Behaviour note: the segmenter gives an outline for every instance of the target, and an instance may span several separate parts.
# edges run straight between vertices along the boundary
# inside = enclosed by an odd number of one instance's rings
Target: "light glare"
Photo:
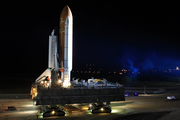
[[[71,85],[69,80],[65,79],[63,83],[63,87],[66,88],[70,86]]]
[[[52,111],[52,114],[56,113],[54,112],[56,111]]]

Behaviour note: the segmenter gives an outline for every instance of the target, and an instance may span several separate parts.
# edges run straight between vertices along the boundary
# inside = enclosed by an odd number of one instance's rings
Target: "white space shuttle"
[[[35,82],[37,83],[42,81],[46,79],[49,80],[50,80],[51,83],[52,78],[51,73],[52,75],[52,71],[54,71],[58,72],[59,68],[58,58],[57,47],[58,44],[57,37],[55,34],[55,30],[54,29],[49,37],[49,47],[48,54],[49,52],[48,57],[48,68],[37,78]]]
[[[36,79],[36,83],[38,83],[48,78],[49,82],[50,80],[51,88],[55,83],[56,85],[58,78],[62,82],[64,87],[66,87],[70,85],[70,74],[72,69],[72,65],[73,41],[73,17],[70,8],[66,5],[61,12],[60,19],[59,39],[59,41],[58,42],[57,36],[53,33],[55,33],[55,31],[54,29],[49,37],[49,46],[48,65],[48,69],[47,69]],[[57,52],[58,50],[59,47],[59,52]],[[60,76],[58,76],[59,74],[60,72]]]

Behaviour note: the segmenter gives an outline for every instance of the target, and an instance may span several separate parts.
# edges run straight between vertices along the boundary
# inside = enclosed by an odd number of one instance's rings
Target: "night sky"
[[[59,29],[59,19],[61,11],[65,5],[69,6],[72,12],[73,16],[73,70],[79,70],[85,66],[85,64],[94,64],[98,67],[103,67],[110,70],[119,70],[123,68],[132,70],[137,69],[142,71],[154,69],[175,69],[176,65],[180,67],[180,46],[179,42],[180,36],[180,8],[178,2],[159,2],[147,1],[141,2],[133,1],[135,2],[115,0],[84,0],[83,2],[79,0],[65,0],[43,1],[39,0],[35,1],[26,1],[0,0],[0,35],[1,45],[0,49],[1,59],[1,71],[0,75],[3,77],[12,76],[37,78],[48,66],[48,44],[49,36],[55,27]]]

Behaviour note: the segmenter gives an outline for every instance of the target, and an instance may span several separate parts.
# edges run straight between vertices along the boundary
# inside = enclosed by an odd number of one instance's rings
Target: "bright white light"
[[[71,85],[69,80],[64,80],[63,85],[64,88],[66,88],[70,86]]]
[[[89,106],[92,107],[91,103]]]
[[[117,110],[112,110],[111,113],[117,113]]]
[[[59,80],[58,82],[61,83],[63,81]]]
[[[43,83],[43,81],[40,82]]]
[[[124,112],[124,110],[123,109],[118,109],[121,108],[120,106],[117,110],[117,107],[116,109],[112,109],[111,112],[112,113],[117,113]]]
[[[100,110],[103,111],[105,109],[101,108]]]
[[[49,83],[46,84],[49,86]]]
[[[56,111],[52,111],[52,114],[56,113],[54,112]]]

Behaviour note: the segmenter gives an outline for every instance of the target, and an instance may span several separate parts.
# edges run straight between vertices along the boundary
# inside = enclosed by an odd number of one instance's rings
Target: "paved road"
[[[12,119],[14,120],[18,120],[22,119],[27,120],[29,119],[30,120],[35,118],[36,116],[37,111],[38,113],[38,107],[33,105],[33,104],[32,100],[26,99],[0,99],[0,119],[4,120],[8,120]],[[13,106],[17,107],[17,110],[15,111],[6,111],[6,107],[9,106]]]
[[[67,113],[65,116],[46,118],[42,118],[45,119],[58,119],[60,118],[64,120],[83,120],[81,119],[92,120],[97,119],[102,120],[100,119],[106,120],[110,120],[130,114],[142,113],[155,112],[168,111],[172,111],[171,113],[159,119],[161,120],[165,120],[171,118],[175,119],[175,120],[179,119],[180,107],[180,100],[178,97],[178,90],[174,92],[176,92],[177,100],[171,101],[166,99],[167,94],[169,94],[168,92],[164,93],[165,94],[158,95],[136,96],[132,96],[126,97],[126,101],[114,102],[111,103],[112,111],[112,113],[92,114],[87,110],[82,110],[72,107],[66,107]],[[32,101],[27,99],[13,99],[9,100],[5,99],[0,99],[0,118],[3,120],[17,120],[21,119],[26,120],[34,120],[38,118],[36,118],[36,114],[38,111],[38,107],[34,105]],[[5,111],[6,106],[16,106],[18,110],[16,111]],[[171,91],[170,94],[175,93]]]

